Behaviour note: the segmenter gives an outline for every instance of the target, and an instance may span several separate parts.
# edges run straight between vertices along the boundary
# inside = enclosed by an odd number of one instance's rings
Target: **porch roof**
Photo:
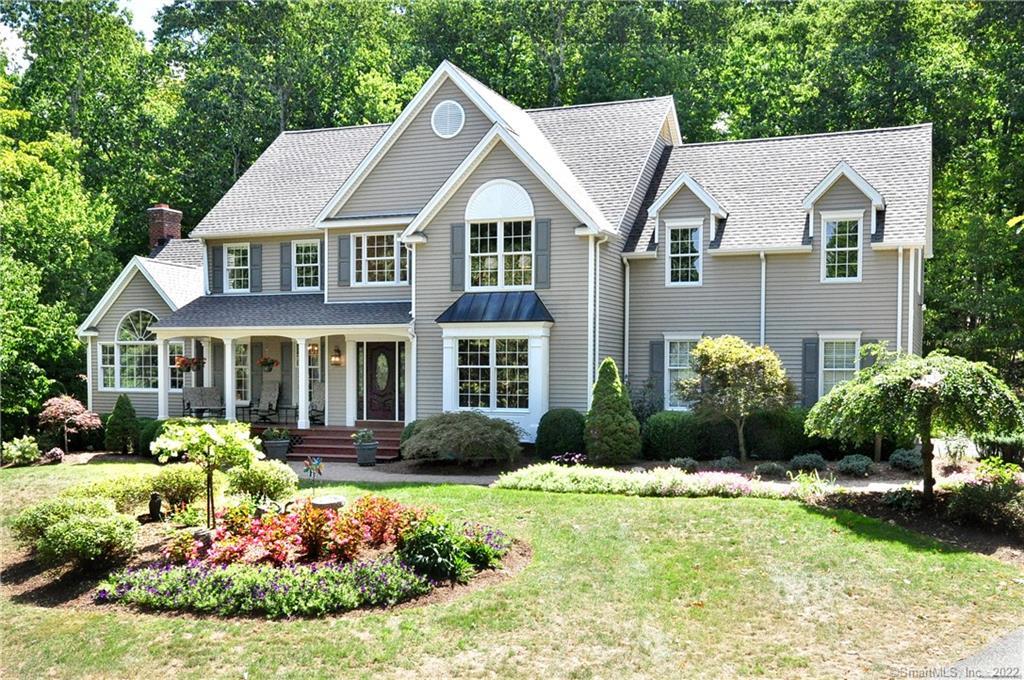
[[[153,328],[159,329],[244,328],[377,326],[407,324],[410,320],[411,301],[326,303],[322,293],[296,293],[291,294],[237,295],[210,295],[200,297],[170,314],[164,316]]]

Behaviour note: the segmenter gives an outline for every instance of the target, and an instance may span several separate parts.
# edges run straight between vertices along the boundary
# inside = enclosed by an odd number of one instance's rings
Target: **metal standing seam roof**
[[[436,323],[461,323],[542,322],[554,322],[554,319],[535,291],[521,291],[519,292],[497,292],[465,293],[452,304],[436,319]]]
[[[210,295],[201,297],[159,320],[154,328],[219,328],[242,327],[314,327],[319,326],[332,327],[370,325],[400,325],[410,322],[411,301],[377,302],[325,303],[322,293],[295,293],[291,294],[241,295]]]
[[[694,178],[729,212],[718,250],[722,252],[770,247],[787,247],[803,245],[806,214],[802,205],[804,198],[843,160],[880,192],[886,202],[884,242],[926,242],[930,216],[931,194],[931,124],[895,128],[701,144],[686,144],[667,149],[664,170],[647,196],[633,228],[628,248],[637,251],[654,250],[654,221],[647,213],[647,208],[684,171]]]

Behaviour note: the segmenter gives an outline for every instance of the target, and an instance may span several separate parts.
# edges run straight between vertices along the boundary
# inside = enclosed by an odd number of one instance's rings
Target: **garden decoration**
[[[264,451],[270,459],[286,461],[288,452],[291,446],[291,435],[290,431],[284,428],[268,428],[262,432],[259,436],[262,442]]]
[[[256,364],[262,367],[264,371],[269,373],[276,367],[280,364],[279,360],[269,357],[264,356],[260,358],[256,361]]]
[[[321,457],[314,457],[305,459],[303,471],[312,481],[315,477],[323,475],[323,465]]]
[[[152,521],[163,521],[163,514],[162,509],[163,499],[160,493],[156,492],[152,492],[150,496],[149,505],[149,513]]]

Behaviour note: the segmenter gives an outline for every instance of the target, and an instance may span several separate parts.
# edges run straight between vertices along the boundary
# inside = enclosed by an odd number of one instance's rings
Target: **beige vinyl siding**
[[[96,324],[99,335],[93,338],[88,358],[92,371],[93,410],[99,413],[111,413],[119,395],[125,394],[129,397],[139,417],[155,418],[158,412],[157,391],[145,392],[134,392],[111,389],[102,389],[98,355],[100,343],[112,343],[116,341],[118,327],[125,315],[132,311],[141,309],[150,312],[159,319],[169,314],[171,310],[141,272],[136,271],[124,289]],[[181,399],[179,393],[171,392],[168,401],[169,415],[181,415]],[[186,338],[186,354],[192,348]],[[191,378],[186,375],[186,386]]]
[[[886,340],[894,347],[896,326],[897,258],[894,251],[874,251],[870,245],[870,202],[844,177],[819,200],[815,212],[813,252],[806,254],[766,254],[766,342],[780,355],[791,381],[799,389],[802,370],[802,339],[816,337],[819,332],[860,331],[862,339]],[[630,367],[634,383],[645,380],[649,374],[649,341],[661,339],[663,333],[699,333],[711,336],[734,334],[756,344],[760,339],[760,261],[758,255],[736,256],[712,255],[705,250],[702,287],[665,287],[665,219],[700,216],[704,221],[704,248],[708,243],[708,210],[687,190],[683,189],[662,212],[657,260],[634,260],[631,265],[630,336]],[[821,211],[864,209],[861,258],[863,281],[848,283],[821,283]]]
[[[409,300],[411,293],[411,285],[361,286],[350,285],[344,286],[338,284],[338,237],[344,235],[349,238],[351,234],[358,234],[374,232],[392,233],[396,232],[401,233],[403,227],[387,226],[389,227],[376,227],[329,230],[327,240],[327,301],[332,302]],[[350,257],[354,257],[355,250],[353,246],[350,250]]]
[[[394,142],[385,155],[370,172],[337,214],[342,216],[388,213],[416,212],[426,203],[481,139],[491,126],[490,120],[450,81],[443,84]],[[466,119],[462,129],[454,138],[442,139],[432,131],[431,116],[435,106],[444,100],[454,100],[462,106]]]
[[[306,235],[295,235],[284,237],[252,238],[220,239],[208,239],[203,242],[206,247],[214,246],[221,247],[228,244],[236,244],[247,243],[251,245],[259,243],[262,247],[262,293],[272,293],[281,292],[280,249],[282,243],[290,243],[297,240],[304,240],[323,239],[323,234],[319,231],[313,231]],[[212,281],[213,271],[212,262],[207,262],[209,284],[212,290]],[[329,269],[326,277],[330,280]],[[251,261],[250,263],[250,277],[251,275]],[[250,257],[253,255],[250,249]],[[294,258],[292,264],[294,268]]]
[[[425,230],[427,242],[417,246],[415,327],[417,335],[417,418],[439,413],[442,408],[442,332],[434,320],[463,293],[450,291],[450,224],[464,222],[465,208],[472,193],[485,182],[500,178],[515,180],[528,192],[534,204],[536,219],[551,219],[551,287],[537,292],[555,320],[550,336],[550,407],[586,408],[589,387],[587,383],[587,301],[588,239],[574,235],[573,230],[580,223],[505,146],[499,144],[480,165]]]

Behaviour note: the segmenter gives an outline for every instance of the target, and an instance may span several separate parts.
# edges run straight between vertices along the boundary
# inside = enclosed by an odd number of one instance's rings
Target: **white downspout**
[[[898,257],[897,280],[898,285],[897,292],[897,317],[896,340],[896,351],[899,352],[902,348],[902,320],[903,306],[902,302],[903,294],[903,247],[898,247]]]
[[[766,341],[766,256],[764,251],[760,251],[759,255],[761,267],[760,284],[760,331],[759,344],[763,346]]]
[[[623,353],[623,372],[628,380],[629,374],[629,342],[630,320],[630,263],[628,259],[624,259],[624,295],[625,299],[624,304],[624,322]]]
[[[90,411],[93,410],[93,359],[94,355],[93,350],[94,348],[93,337],[89,336],[87,339],[87,344],[86,348],[87,354],[87,406]]]
[[[908,320],[907,347],[908,353],[914,353],[914,335],[915,307],[915,287],[916,250],[912,249],[910,251],[908,284]]]
[[[599,238],[597,238],[594,245],[595,253],[595,284],[594,307],[595,320],[594,325],[595,363],[600,361],[600,307],[599,303],[600,297],[600,245],[603,241]],[[595,365],[595,380],[597,369]]]
[[[595,355],[594,336],[594,331],[595,263],[595,237],[590,234],[588,244],[588,279],[587,302],[588,351],[587,362],[587,394],[586,403],[589,411],[592,397],[592,387],[594,383],[594,359]]]
[[[411,291],[411,303],[410,312],[411,318],[409,327],[410,343],[410,362],[411,374],[407,383],[407,387],[410,391],[412,397],[407,399],[406,414],[407,423],[416,419],[417,405],[417,338],[415,330],[416,310],[416,278],[415,274],[416,260],[416,249],[415,244],[409,244],[409,272]]]

